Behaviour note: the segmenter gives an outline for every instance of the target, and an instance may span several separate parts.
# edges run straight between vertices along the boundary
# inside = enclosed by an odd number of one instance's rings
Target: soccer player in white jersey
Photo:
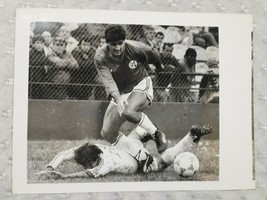
[[[114,172],[128,174],[135,174],[138,170],[143,171],[144,170],[139,168],[139,161],[128,153],[129,150],[124,145],[122,149],[115,148],[117,147],[98,144],[94,144],[86,143],[86,144],[63,151],[57,154],[54,158],[47,166],[47,170],[37,173],[37,175],[46,177],[47,178],[67,178],[98,177],[103,176],[111,172]],[[209,126],[203,126],[193,125],[187,135],[173,147],[169,148],[158,158],[154,158],[150,160],[147,160],[147,162],[152,162],[145,170],[145,172],[155,172],[164,170],[167,167],[172,164],[176,156],[183,152],[187,151],[191,151],[195,148],[196,144],[200,139],[200,137],[212,132],[212,128]],[[69,161],[71,160],[83,166],[85,170],[69,174],[64,174],[60,172],[56,171],[56,168],[65,161]],[[133,137],[131,141],[135,141],[135,145],[140,147],[141,150],[144,147],[141,141]],[[132,137],[131,133],[128,137]]]

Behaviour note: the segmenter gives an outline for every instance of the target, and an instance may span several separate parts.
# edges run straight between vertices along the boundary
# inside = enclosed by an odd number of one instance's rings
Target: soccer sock
[[[139,140],[132,138],[127,137],[123,134],[121,132],[117,138],[116,142],[111,145],[123,151],[128,153],[139,161],[145,160],[147,157],[146,153],[149,154],[149,153],[144,147],[140,140]]]
[[[138,125],[147,131],[150,135],[154,136],[154,132],[155,133],[157,129],[156,127],[150,120],[147,116],[146,114],[142,113],[142,117],[141,120]]]
[[[147,131],[143,128],[141,126],[137,126],[136,129],[136,133],[139,137],[141,139],[148,134],[148,131]]]
[[[192,136],[189,132],[185,137],[174,146],[165,150],[163,154],[161,155],[160,159],[163,163],[167,165],[171,165],[173,162],[176,156],[183,152],[189,151],[190,152],[194,151],[194,150],[196,146],[194,142],[193,143],[194,136]]]

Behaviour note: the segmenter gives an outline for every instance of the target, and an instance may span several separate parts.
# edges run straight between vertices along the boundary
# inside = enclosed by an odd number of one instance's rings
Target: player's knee
[[[108,133],[102,129],[101,132],[101,137],[106,140],[107,140],[108,136]]]
[[[129,121],[136,124],[140,122],[141,118],[141,114],[139,117],[139,113],[133,108],[128,106],[129,107],[126,107],[122,114],[127,120],[128,121]]]

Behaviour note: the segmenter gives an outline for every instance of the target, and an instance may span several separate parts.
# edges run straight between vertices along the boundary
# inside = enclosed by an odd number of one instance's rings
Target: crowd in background
[[[105,44],[105,39],[103,35],[105,25],[89,24],[39,23],[32,23],[32,30],[30,40],[29,67],[29,98],[34,99],[49,99],[106,100],[105,90],[98,77],[93,58],[98,48]],[[156,74],[154,66],[149,66],[148,71],[153,80],[154,88],[154,100],[162,102],[218,102],[218,29],[210,27],[187,27],[131,25],[125,25],[127,32],[127,39],[136,40],[144,43],[158,50],[162,63],[165,67],[163,72]]]

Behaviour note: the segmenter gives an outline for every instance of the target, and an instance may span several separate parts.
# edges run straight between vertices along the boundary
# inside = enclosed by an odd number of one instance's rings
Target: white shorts
[[[144,93],[149,101],[149,106],[152,102],[153,98],[153,88],[152,81],[150,76],[149,76],[147,77],[146,77],[142,80],[135,86],[131,92],[127,93],[121,95],[121,97],[123,100],[127,100],[130,95],[134,92],[139,92]],[[113,102],[115,103],[114,100]]]

